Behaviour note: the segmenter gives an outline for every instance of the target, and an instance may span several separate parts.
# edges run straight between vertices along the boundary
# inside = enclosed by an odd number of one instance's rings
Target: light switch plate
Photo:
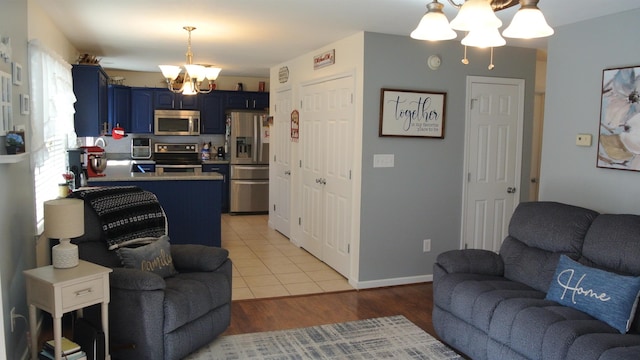
[[[394,167],[394,154],[374,154],[373,167],[376,168],[390,168]]]

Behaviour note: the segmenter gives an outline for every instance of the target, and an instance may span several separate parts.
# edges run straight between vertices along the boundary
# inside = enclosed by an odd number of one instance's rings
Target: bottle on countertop
[[[203,145],[201,151],[201,161],[210,160],[210,149],[211,143],[203,143]]]

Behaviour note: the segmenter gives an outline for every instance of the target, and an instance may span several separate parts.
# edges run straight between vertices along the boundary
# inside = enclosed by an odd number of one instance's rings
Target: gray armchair
[[[138,359],[169,360],[180,359],[210,342],[227,329],[230,323],[232,266],[227,250],[202,245],[170,244],[170,254],[177,274],[164,278],[156,273],[123,267],[122,260],[114,246],[117,242],[129,244],[135,238],[159,236],[165,231],[166,219],[157,201],[146,201],[145,206],[156,206],[162,215],[153,222],[145,220],[133,225],[131,219],[146,219],[139,212],[144,211],[140,197],[155,198],[152,194],[135,187],[110,187],[75,192],[71,196],[85,200],[85,235],[71,241],[79,246],[79,258],[113,268],[110,278],[109,328],[111,355],[114,360]],[[116,224],[128,224],[114,230]]]

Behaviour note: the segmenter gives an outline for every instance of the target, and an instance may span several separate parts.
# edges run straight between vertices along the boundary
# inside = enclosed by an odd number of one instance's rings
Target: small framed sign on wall
[[[381,89],[379,136],[417,137],[434,138],[444,138],[445,116],[446,93],[442,92],[423,91],[419,91],[395,89],[386,89]]]

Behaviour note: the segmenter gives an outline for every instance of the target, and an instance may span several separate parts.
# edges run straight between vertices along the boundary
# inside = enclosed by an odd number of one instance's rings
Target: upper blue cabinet
[[[198,110],[198,95],[185,95],[177,93],[174,93],[168,89],[159,89],[161,88],[155,90],[155,98],[154,102],[155,106],[155,109],[169,110],[173,109],[194,110]]]
[[[73,65],[72,69],[73,85],[73,89],[77,100],[75,104],[74,126],[78,137],[99,136],[105,133],[110,133],[108,121],[108,77],[102,68],[98,65]]]

